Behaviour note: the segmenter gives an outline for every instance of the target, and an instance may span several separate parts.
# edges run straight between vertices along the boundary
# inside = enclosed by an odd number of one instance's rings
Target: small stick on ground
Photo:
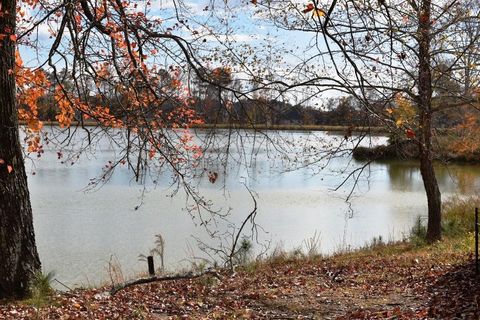
[[[184,274],[179,274],[167,276],[159,277],[160,276],[155,276],[126,281],[126,282],[112,286],[110,293],[112,296],[124,289],[136,285],[145,284],[154,282],[167,281],[171,281],[187,279],[193,279],[201,277],[207,275],[211,275],[215,277],[220,280],[222,279],[219,273],[214,270],[209,269],[203,272],[197,273],[191,272]]]

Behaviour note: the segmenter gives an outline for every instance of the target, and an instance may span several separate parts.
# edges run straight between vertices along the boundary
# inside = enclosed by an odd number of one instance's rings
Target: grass
[[[376,237],[360,249],[343,251],[327,257],[320,256],[320,235],[316,233],[304,241],[302,246],[288,253],[280,244],[267,257],[247,263],[239,268],[233,277],[227,277],[219,283],[216,278],[206,277],[178,284],[164,283],[155,287],[141,286],[118,299],[111,299],[101,302],[101,308],[97,308],[99,303],[91,300],[97,289],[76,291],[76,304],[63,302],[61,295],[51,295],[50,281],[53,275],[38,275],[32,283],[32,299],[18,307],[31,310],[28,317],[42,319],[51,314],[58,316],[57,310],[63,314],[73,314],[87,319],[86,314],[123,310],[125,319],[150,318],[148,303],[153,303],[157,306],[169,301],[161,310],[166,314],[182,314],[200,302],[203,306],[190,314],[192,318],[212,318],[222,306],[224,314],[219,313],[218,318],[248,317],[242,311],[256,309],[257,314],[290,314],[293,318],[313,314],[318,317],[342,315],[346,312],[372,309],[372,316],[378,311],[387,312],[390,304],[405,311],[422,310],[432,302],[433,293],[441,292],[441,299],[433,301],[439,310],[451,300],[467,301],[466,308],[475,302],[471,292],[480,292],[476,284],[465,288],[462,273],[473,274],[470,254],[473,249],[473,213],[480,197],[454,198],[444,202],[443,225],[444,236],[442,240],[430,245],[422,241],[425,231],[424,221],[419,219],[412,229],[411,235],[395,243],[391,237]],[[182,294],[182,301],[177,306],[179,290],[186,290],[187,294]],[[247,252],[252,248],[248,242],[239,245]],[[452,293],[461,298],[450,298]],[[50,300],[51,307],[44,306]],[[77,305],[83,307],[84,311],[79,310]],[[380,312],[381,318],[388,315]],[[401,319],[410,319],[408,314]],[[453,308],[444,307],[445,312]],[[458,278],[463,281],[457,285]],[[90,307],[93,302],[97,307]],[[143,300],[137,297],[148,297]],[[448,316],[438,318],[454,318]]]
[[[408,237],[402,241],[384,244],[377,240],[375,245],[370,245],[348,254],[341,254],[347,259],[353,255],[396,255],[407,252],[420,256],[425,255],[434,256],[441,261],[450,260],[455,261],[456,257],[473,252],[474,240],[474,208],[480,205],[480,197],[476,196],[466,198],[454,197],[443,202],[442,227],[442,240],[430,245],[425,241],[426,231],[425,220],[418,218],[416,222],[412,228]]]
[[[474,196],[467,198],[462,198],[457,196],[449,199],[443,203],[442,222],[442,231],[443,241],[451,242],[457,240],[461,241],[473,235],[474,229],[474,208],[480,205],[480,197]],[[409,242],[416,247],[421,247],[426,245],[425,239],[426,233],[426,227],[424,221],[419,217],[410,232]]]
[[[410,232],[409,239],[408,239],[411,244],[416,247],[420,247],[425,245],[427,244],[426,239],[427,230],[425,225],[420,216],[418,216],[417,219]]]
[[[480,205],[480,197],[476,196],[466,198],[454,197],[443,202],[442,227],[442,240],[430,245],[425,241],[426,233],[426,221],[419,217],[407,236],[403,240],[397,241],[390,239],[384,239],[380,236],[374,238],[362,248],[350,250],[340,250],[327,259],[332,259],[339,263],[347,264],[354,259],[367,259],[373,256],[396,256],[404,254],[421,257],[424,256],[433,256],[440,261],[451,262],[455,261],[460,256],[473,252],[474,238],[474,208]],[[310,259],[313,257],[303,254],[298,255],[294,252],[290,254],[283,251],[275,250],[272,254],[264,263],[278,263],[296,260]],[[317,258],[323,258],[318,255]]]
[[[320,256],[321,238],[321,234],[316,232],[310,237],[304,240],[304,243],[306,251],[306,256],[311,259]]]
[[[480,206],[480,197],[476,196],[472,196],[474,197],[466,198],[454,197],[445,202],[443,206],[442,227],[443,234],[447,237],[461,237],[468,233],[474,233],[474,208]]]
[[[291,263],[295,265],[302,265],[314,263],[318,261],[329,261],[337,265],[347,266],[364,261],[368,262],[380,258],[401,263],[414,260],[423,261],[433,261],[450,264],[464,260],[467,255],[473,251],[474,235],[474,207],[480,204],[480,197],[475,196],[468,198],[454,197],[444,202],[442,221],[443,239],[433,244],[429,245],[424,241],[426,233],[425,221],[419,218],[412,228],[409,236],[400,241],[395,242],[389,238],[376,237],[360,249],[340,251],[326,258],[320,255],[320,234],[316,232],[310,237],[303,241],[302,246],[290,252],[285,251],[281,245],[274,248],[269,255],[260,259],[251,260],[251,243],[244,241],[240,244],[242,254],[238,262],[242,264],[239,268],[249,277],[254,277],[267,268],[273,268]],[[31,285],[31,298],[24,303],[37,307],[48,304],[53,291],[50,285],[54,274],[37,274]],[[206,278],[201,280],[206,288],[214,285],[217,280],[212,278]],[[194,269],[201,270],[205,269],[205,264],[198,264]]]
[[[34,275],[34,276],[30,285],[30,296],[25,302],[26,304],[31,305],[37,308],[50,304],[50,299],[54,291],[51,285],[54,277],[54,272],[50,272],[46,274],[39,272]]]

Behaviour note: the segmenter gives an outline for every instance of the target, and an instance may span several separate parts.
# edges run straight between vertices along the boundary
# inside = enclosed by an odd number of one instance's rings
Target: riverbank
[[[480,148],[478,143],[480,136],[459,136],[445,133],[442,135],[438,136],[433,145],[433,155],[435,160],[446,162],[469,163],[480,163]],[[419,152],[417,142],[413,140],[401,140],[394,143],[372,147],[358,147],[353,150],[352,155],[356,160],[390,160],[395,159],[410,160],[419,159]]]
[[[255,124],[230,124],[226,123],[224,124],[197,124],[192,126],[192,128],[207,129],[226,129],[249,130],[256,130],[263,131],[267,130],[278,131],[319,131],[336,132],[343,135],[347,133],[349,134],[363,134],[367,133],[372,134],[385,134],[389,132],[383,127],[344,126],[328,125],[309,125],[291,124],[277,125]]]
[[[283,130],[284,131],[320,131],[337,132],[342,134],[349,133],[361,133],[384,134],[388,132],[386,128],[380,127],[344,126],[328,125],[312,125],[290,124],[278,125],[256,124],[220,123],[218,124],[194,124],[190,125],[190,128],[195,129],[206,129],[210,130],[215,129],[253,130],[264,131],[270,130],[275,131]],[[100,126],[96,121],[87,120],[81,123],[77,121],[72,121],[71,126],[74,127],[93,127]],[[59,126],[59,122],[55,121],[44,120],[42,122],[44,126]],[[19,120],[20,125],[26,125],[26,121]]]
[[[446,203],[443,226],[445,239],[429,247],[421,240],[425,230],[420,224],[413,230],[412,235],[404,241],[388,244],[377,238],[360,250],[339,253],[329,257],[318,256],[313,249],[309,254],[276,252],[267,260],[248,263],[231,274],[222,270],[220,280],[208,276],[195,279],[153,283],[126,288],[113,296],[104,293],[110,288],[80,289],[66,293],[54,293],[43,303],[33,300],[10,303],[0,303],[0,319],[48,319],[52,318],[71,319],[175,319],[179,318],[196,319],[202,318],[217,319],[249,318],[260,319],[362,319],[385,318],[408,319],[477,319],[480,314],[480,279],[475,276],[472,253],[473,245],[473,206],[478,203],[478,198],[465,201],[459,199]]]

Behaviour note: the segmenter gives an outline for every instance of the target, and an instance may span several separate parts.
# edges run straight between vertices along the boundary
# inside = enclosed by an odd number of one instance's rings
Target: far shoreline
[[[327,125],[312,125],[290,124],[273,125],[261,124],[256,124],[220,123],[218,124],[194,124],[187,127],[190,129],[231,129],[267,131],[315,131],[336,132],[344,134],[346,132],[359,133],[387,134],[388,130],[383,127],[353,126]],[[83,123],[78,121],[72,121],[70,127],[91,127],[100,126],[96,121],[84,121]],[[60,126],[58,121],[44,120],[40,120],[44,126]],[[22,120],[19,120],[19,125],[26,125],[26,121]]]

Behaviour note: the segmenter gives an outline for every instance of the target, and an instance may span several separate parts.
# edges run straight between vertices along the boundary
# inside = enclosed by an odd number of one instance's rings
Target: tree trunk
[[[423,0],[418,13],[419,25],[418,36],[419,52],[419,69],[418,92],[418,105],[420,116],[419,142],[420,160],[420,169],[427,197],[428,207],[427,242],[433,242],[441,239],[441,195],[438,186],[433,165],[432,134],[432,86],[430,45],[431,39],[431,0]]]
[[[420,168],[425,189],[427,197],[428,207],[428,219],[426,240],[430,243],[441,239],[441,195],[436,178],[431,155],[432,155],[431,149],[429,150],[426,149],[420,152]]]
[[[28,292],[29,281],[34,273],[40,269],[40,263],[35,243],[32,214],[22,151],[19,140],[18,121],[15,92],[15,78],[13,73],[15,60],[15,39],[9,36],[15,32],[15,26],[16,0],[1,0],[1,10],[4,15],[0,20],[0,33],[6,35],[0,42],[0,160],[0,215],[0,298],[24,297]]]

